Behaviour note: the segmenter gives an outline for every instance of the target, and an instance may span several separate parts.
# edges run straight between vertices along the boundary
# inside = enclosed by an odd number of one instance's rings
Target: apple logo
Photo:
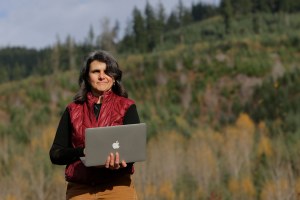
[[[113,149],[119,149],[120,147],[119,142],[117,141],[112,144]]]

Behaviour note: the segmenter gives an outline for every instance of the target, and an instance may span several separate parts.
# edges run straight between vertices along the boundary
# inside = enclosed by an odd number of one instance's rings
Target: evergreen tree
[[[3,83],[9,81],[9,74],[7,69],[9,68],[6,66],[1,65],[0,70],[0,83]]]
[[[260,25],[259,16],[259,12],[261,9],[262,4],[261,4],[260,0],[253,0],[252,5],[252,22],[253,32],[257,34],[260,32]]]
[[[284,19],[286,25],[289,26],[290,22],[289,17],[289,13],[291,12],[291,8],[292,4],[293,4],[291,0],[287,0],[283,1],[277,0],[276,5],[278,9],[278,11],[280,14]]]
[[[135,44],[136,49],[137,49],[141,52],[145,52],[147,47],[147,40],[146,31],[144,23],[144,19],[142,15],[140,10],[139,10],[135,7],[133,11],[133,32]]]
[[[87,38],[86,39],[85,45],[86,43],[86,45],[91,47],[92,48],[95,44],[95,40],[94,42],[95,38],[95,34],[93,28],[93,27],[94,26],[90,25]]]
[[[68,35],[66,41],[66,45],[68,52],[68,63],[69,69],[74,69],[76,66],[76,51],[75,42],[70,35]]]
[[[268,6],[268,11],[274,13],[278,12],[278,8],[277,3],[276,1],[278,0],[268,0],[267,5],[268,5],[267,8]],[[285,1],[287,0],[282,0]]]
[[[180,25],[177,15],[175,11],[172,11],[167,20],[166,26],[168,30],[170,30],[177,29]]]
[[[155,14],[153,8],[149,3],[148,1],[147,1],[145,9],[145,25],[147,33],[147,51],[152,51],[155,47],[158,42],[159,38],[159,33],[157,25],[157,21],[155,17]]]
[[[184,23],[183,19],[184,17],[185,12],[185,8],[183,4],[182,0],[178,0],[177,13],[177,17],[179,21],[179,24],[181,27]]]
[[[162,3],[160,2],[158,6],[157,23],[157,29],[159,36],[159,40],[160,44],[163,44],[164,40],[164,31],[166,30],[165,27],[166,21],[166,17],[165,10]]]
[[[212,5],[206,4],[200,2],[197,4],[192,4],[191,13],[193,21],[200,21],[216,15],[218,14],[218,8],[216,6]]]
[[[222,16],[223,16],[225,28],[225,33],[228,34],[230,33],[231,26],[231,22],[233,15],[232,7],[231,2],[230,0],[222,0],[221,3],[220,7]]]
[[[253,0],[253,4],[255,4],[256,10],[257,13],[262,12],[269,12],[271,11],[271,7],[269,1],[270,0]]]
[[[131,52],[136,48],[135,45],[135,40],[133,31],[133,27],[132,22],[127,22],[124,35],[120,42],[118,44],[118,51],[122,53],[126,52],[127,53]]]
[[[232,11],[234,16],[246,15],[251,14],[252,8],[252,0],[231,0]]]
[[[112,29],[112,33],[114,34],[114,39],[117,40],[118,38],[120,27],[119,21],[117,20],[116,19],[115,24]]]
[[[61,47],[61,44],[59,36],[57,36],[57,40],[52,49],[51,56],[51,63],[53,71],[53,72],[57,72],[60,68]]]
[[[177,8],[177,16],[179,23],[180,27],[181,27],[188,24],[192,22],[192,17],[191,13],[184,5],[182,1],[183,0],[179,0]]]

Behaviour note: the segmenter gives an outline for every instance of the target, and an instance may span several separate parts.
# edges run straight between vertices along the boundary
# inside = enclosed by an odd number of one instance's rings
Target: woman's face
[[[106,63],[105,63],[95,60],[90,63],[89,76],[89,82],[91,86],[92,93],[97,96],[104,94],[102,93],[111,89],[114,83],[114,79],[109,76],[105,73],[106,67]]]

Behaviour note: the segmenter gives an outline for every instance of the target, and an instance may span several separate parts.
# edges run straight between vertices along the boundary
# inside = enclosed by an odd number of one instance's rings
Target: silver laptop
[[[126,163],[144,161],[146,160],[146,123],[141,123],[139,124],[134,124],[114,126],[105,127],[89,128],[85,129],[85,157],[80,158],[85,166],[99,166],[104,165],[107,158],[110,153],[114,153],[118,152],[120,156],[120,162],[125,159]]]

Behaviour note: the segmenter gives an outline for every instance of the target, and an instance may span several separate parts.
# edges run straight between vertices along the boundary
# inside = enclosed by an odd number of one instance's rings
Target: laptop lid
[[[82,162],[87,166],[97,166],[104,165],[107,158],[110,153],[114,153],[118,152],[120,156],[120,163],[123,159],[128,163],[133,162],[146,161],[146,123],[141,123],[139,124],[133,124],[114,126],[102,127],[90,128],[86,128],[85,133],[85,157],[81,157]]]

